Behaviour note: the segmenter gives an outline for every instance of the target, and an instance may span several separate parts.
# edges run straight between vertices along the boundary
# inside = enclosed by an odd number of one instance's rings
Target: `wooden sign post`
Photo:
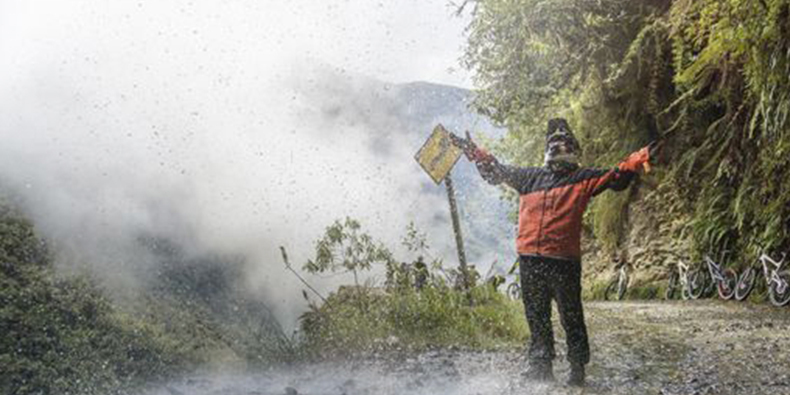
[[[434,129],[431,135],[414,157],[437,185],[443,181],[447,191],[453,228],[455,236],[460,269],[464,288],[468,291],[469,283],[467,264],[454,189],[450,172],[462,154],[461,149],[452,143],[449,132],[439,123]]]

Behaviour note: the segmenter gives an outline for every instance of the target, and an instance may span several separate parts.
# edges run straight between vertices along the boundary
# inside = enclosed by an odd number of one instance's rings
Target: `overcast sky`
[[[0,0],[0,48],[3,88],[19,86],[19,79],[35,78],[38,73],[80,67],[98,67],[123,64],[129,72],[142,72],[145,67],[160,67],[192,61],[205,62],[206,57],[223,57],[229,62],[253,59],[280,64],[295,62],[318,61],[391,82],[422,80],[469,87],[468,73],[458,67],[466,18],[455,17],[447,0],[291,0],[287,1],[257,0],[222,1],[196,0],[164,1],[133,0],[129,1],[63,0]]]
[[[131,267],[145,265],[133,238],[141,231],[161,234],[198,249],[245,254],[254,267],[249,276],[250,286],[266,294],[287,322],[298,314],[290,305],[292,298],[300,299],[300,285],[282,266],[277,245],[287,246],[297,267],[309,257],[312,243],[332,220],[349,216],[359,218],[374,236],[395,247],[408,221],[428,223],[438,213],[446,215],[446,201],[439,196],[419,198],[424,178],[412,157],[418,147],[396,145],[387,158],[370,150],[370,135],[399,124],[384,110],[362,108],[328,120],[320,114],[323,96],[341,109],[358,107],[385,82],[427,81],[467,87],[469,75],[458,67],[466,21],[453,15],[445,0],[423,0],[159,1],[0,0],[0,180],[21,196],[39,231],[51,240],[61,262],[88,262],[100,273],[121,285]],[[451,247],[450,227],[433,234]],[[403,208],[403,202],[421,198],[419,207]]]

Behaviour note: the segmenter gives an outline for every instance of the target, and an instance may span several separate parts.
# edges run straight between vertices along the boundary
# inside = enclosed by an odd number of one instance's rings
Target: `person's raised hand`
[[[471,161],[475,161],[475,153],[478,149],[477,145],[472,139],[470,132],[467,130],[465,133],[465,139],[463,149],[465,155],[466,155],[467,159]]]
[[[469,131],[466,131],[466,138],[468,150],[467,157],[470,161],[483,164],[488,164],[492,162],[494,158],[487,150],[480,148],[474,143],[472,139]]]

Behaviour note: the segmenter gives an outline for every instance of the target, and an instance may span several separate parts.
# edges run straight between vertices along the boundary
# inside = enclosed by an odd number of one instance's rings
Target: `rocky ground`
[[[146,395],[170,395],[337,394],[580,394],[790,394],[790,309],[779,309],[761,305],[728,303],[715,301],[689,302],[592,302],[585,304],[593,355],[589,370],[589,386],[584,389],[567,388],[561,384],[567,376],[568,365],[564,360],[564,338],[561,329],[557,334],[559,358],[555,368],[558,384],[538,384],[521,381],[519,374],[526,366],[521,350],[492,352],[474,352],[458,350],[438,350],[412,355],[401,353],[360,357],[354,360],[314,363],[249,374],[204,374],[149,390]]]

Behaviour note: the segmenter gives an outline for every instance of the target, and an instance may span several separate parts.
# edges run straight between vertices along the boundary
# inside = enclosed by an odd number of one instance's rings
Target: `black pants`
[[[581,261],[574,261],[532,256],[520,256],[520,275],[523,299],[528,323],[531,333],[531,338],[528,356],[530,362],[549,362],[555,358],[554,339],[551,321],[551,299],[556,300],[562,325],[565,331],[568,350],[567,358],[570,363],[585,364],[589,362],[589,346],[581,299]]]

